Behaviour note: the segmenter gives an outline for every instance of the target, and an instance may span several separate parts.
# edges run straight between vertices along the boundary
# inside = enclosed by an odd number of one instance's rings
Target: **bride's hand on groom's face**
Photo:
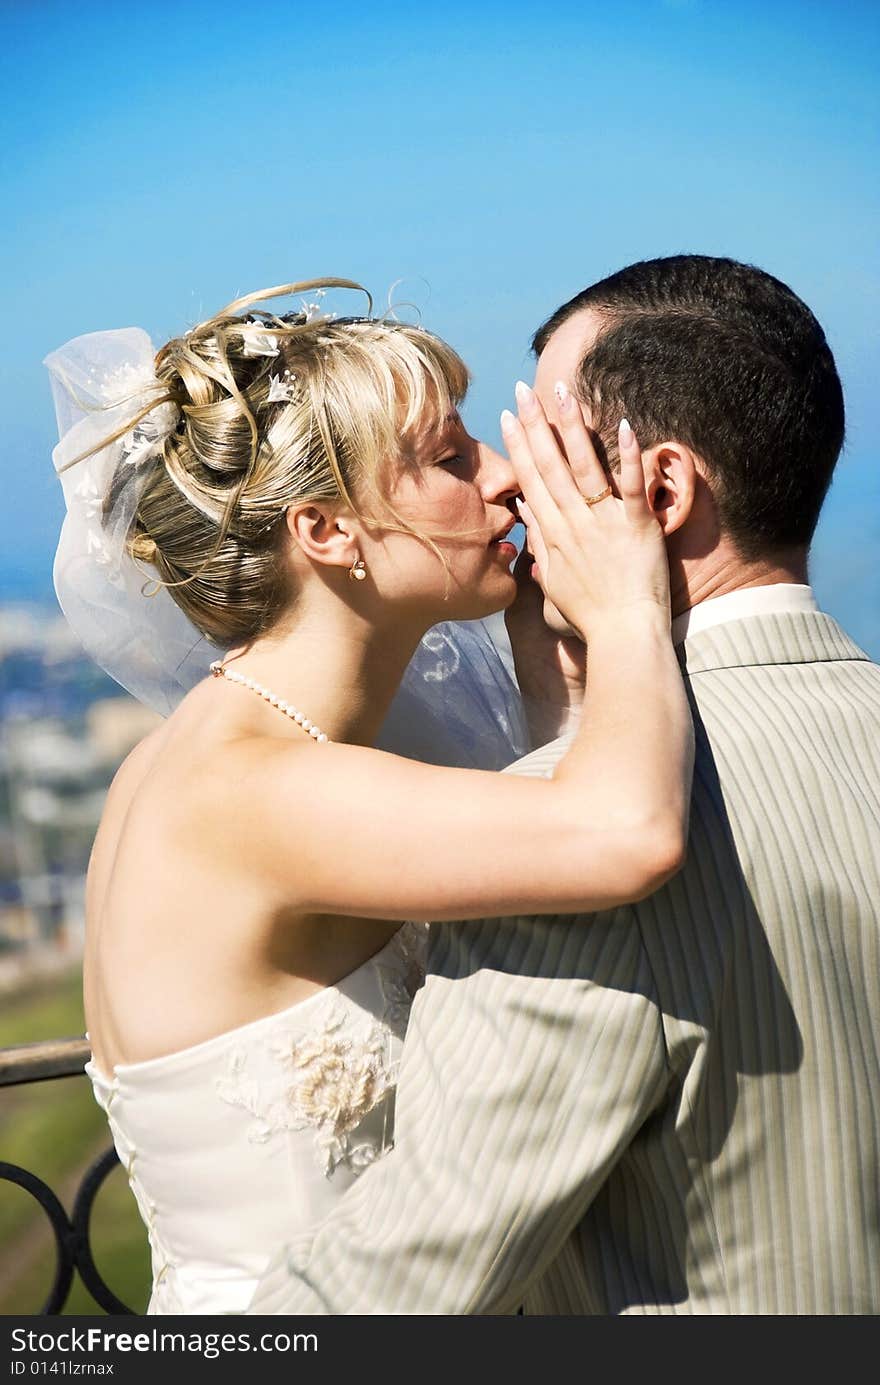
[[[557,417],[553,427],[535,393],[520,381],[516,389],[519,418],[505,410],[500,419],[505,442],[524,500],[519,505],[543,594],[586,643],[599,631],[620,632],[622,619],[669,624],[669,572],[662,532],[647,497],[640,447],[628,423],[621,421],[618,440],[621,469],[613,481],[604,470],[577,402],[564,385],[557,385]]]
[[[513,570],[517,583],[517,596],[504,615],[515,668],[533,747],[555,739],[578,720],[583,701],[586,673],[586,651],[583,642],[545,596],[541,586],[532,573],[534,557],[527,539]],[[529,531],[533,543],[541,545],[533,522]]]
[[[526,541],[514,568],[518,595],[504,614],[511,645],[518,684],[523,698],[533,745],[542,744],[557,737],[579,712],[583,700],[586,668],[584,644],[545,595],[538,579],[540,565],[536,560],[542,548],[541,536],[533,517],[529,512]],[[536,418],[544,420],[540,402],[534,397]],[[529,413],[527,397],[525,413]],[[520,520],[525,524],[526,514]]]

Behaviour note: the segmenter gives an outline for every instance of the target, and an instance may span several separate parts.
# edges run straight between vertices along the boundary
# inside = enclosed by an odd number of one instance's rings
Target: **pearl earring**
[[[349,571],[348,575],[350,580],[362,581],[365,580],[367,575],[364,560],[359,557],[353,564]]]

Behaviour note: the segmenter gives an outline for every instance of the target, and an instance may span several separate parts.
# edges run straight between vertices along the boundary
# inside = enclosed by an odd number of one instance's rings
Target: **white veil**
[[[54,564],[54,584],[60,607],[89,656],[136,699],[167,716],[198,681],[208,675],[210,663],[225,653],[196,629],[164,588],[152,582],[150,569],[137,564],[126,552],[125,543],[143,486],[156,462],[157,448],[181,418],[176,404],[158,403],[163,391],[154,374],[154,348],[147,333],[136,327],[82,335],[47,356],[60,439],[52,454],[67,507]],[[503,623],[492,620],[439,625],[427,633],[407,670],[378,742],[382,748],[431,763],[498,770],[526,752],[529,745],[518,692],[503,650]],[[123,436],[70,467],[71,461],[130,423]]]
[[[503,620],[495,617],[480,621],[447,623],[434,627],[424,637],[408,667],[377,742],[379,747],[414,759],[451,766],[499,770],[527,753],[530,745],[519,693],[504,651],[505,640]]]
[[[56,552],[53,574],[55,589],[61,608],[89,656],[135,698],[167,716],[190,688],[208,673],[210,662],[222,653],[195,628],[163,587],[153,595],[142,594],[150,586],[151,570],[139,566],[124,550],[142,488],[156,463],[156,447],[180,419],[176,405],[160,404],[121,438],[65,470],[66,465],[136,417],[159,391],[154,372],[154,349],[147,333],[135,327],[80,336],[47,356],[44,363],[50,371],[60,439],[51,456],[62,485],[67,511]],[[105,502],[114,476],[119,488],[105,516]]]

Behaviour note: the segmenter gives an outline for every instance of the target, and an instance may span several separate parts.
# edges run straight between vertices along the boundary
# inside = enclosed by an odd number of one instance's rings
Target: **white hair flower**
[[[279,347],[277,338],[273,332],[243,332],[242,356],[247,357],[268,356],[272,357],[279,355]]]
[[[301,302],[301,310],[307,323],[319,318],[327,315],[323,313],[323,305],[319,302],[303,300]],[[321,298],[325,296],[326,291],[318,288],[315,292],[315,298]]]
[[[286,370],[284,378],[273,375],[269,377],[270,385],[266,402],[290,402],[295,396],[295,376]]]

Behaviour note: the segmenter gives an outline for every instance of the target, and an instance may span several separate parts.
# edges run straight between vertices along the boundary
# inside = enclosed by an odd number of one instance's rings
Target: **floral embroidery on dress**
[[[392,1052],[392,1038],[402,1039],[414,994],[424,981],[425,926],[406,923],[395,935],[376,966],[384,1005],[380,1016],[363,1012],[332,986],[325,992],[329,1002],[319,1027],[305,1036],[293,1038],[275,1034],[266,1043],[272,1061],[269,1081],[256,1079],[248,1069],[253,1047],[235,1047],[230,1054],[227,1076],[216,1080],[215,1087],[220,1099],[245,1110],[253,1117],[247,1134],[250,1142],[262,1144],[281,1132],[314,1129],[316,1160],[327,1178],[341,1163],[357,1173],[374,1161],[390,1144],[390,1130],[398,1063]],[[372,1122],[370,1131],[360,1130],[366,1116],[383,1108],[382,1118]]]

